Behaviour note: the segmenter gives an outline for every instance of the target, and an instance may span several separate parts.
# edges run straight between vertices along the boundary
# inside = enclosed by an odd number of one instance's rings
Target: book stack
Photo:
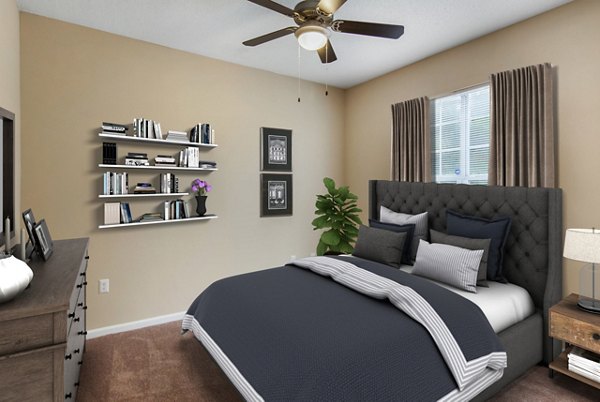
[[[138,166],[149,166],[149,162],[148,157],[146,153],[143,153],[129,152],[126,157],[125,160],[125,165]]]
[[[179,182],[177,177],[172,173],[165,173],[160,175],[160,192],[164,194],[177,193],[179,192]]]
[[[132,220],[132,216],[130,208],[129,203],[123,202],[125,203],[120,203],[121,221],[121,223],[130,223],[134,220]]]
[[[190,142],[193,142],[203,144],[214,144],[214,129],[212,129],[209,123],[203,123],[195,125],[190,131]]]
[[[175,157],[168,155],[157,155],[154,160],[155,162],[155,166],[177,166],[177,162]]]
[[[136,187],[134,189],[134,194],[155,194],[157,190],[153,187],[151,183],[137,183]]]
[[[199,158],[200,154],[199,153],[199,149],[195,147],[188,147],[179,152],[179,167],[186,167],[195,168],[199,167],[199,162],[200,162]]]
[[[160,123],[150,120],[142,118],[133,120],[133,133],[134,137],[153,139],[162,139],[162,131]]]
[[[600,382],[600,355],[583,349],[578,347],[574,346],[568,356],[568,369],[571,371],[596,382]]]
[[[103,164],[116,164],[117,158],[117,147],[116,143],[103,142]]]
[[[163,220],[163,219],[160,214],[161,213],[144,213],[138,220],[138,222],[148,222],[159,221]]]
[[[216,169],[217,165],[217,163],[213,161],[201,161],[203,160],[199,161],[199,167],[201,168],[212,169]]]
[[[121,223],[120,216],[120,202],[114,203],[104,203],[104,223],[108,225],[109,224],[117,224]]]
[[[128,173],[126,172],[121,173],[113,172],[106,172],[103,176],[103,195],[121,195],[128,194]]]
[[[188,142],[188,136],[186,132],[177,131],[171,130],[169,130],[167,134],[166,140],[173,141],[184,142]]]
[[[105,134],[116,135],[120,135],[125,136],[128,129],[127,125],[115,124],[116,123],[103,122],[101,127],[102,129],[102,133]]]
[[[164,220],[185,219],[190,217],[190,211],[188,203],[180,199],[176,200],[170,201],[164,201]]]

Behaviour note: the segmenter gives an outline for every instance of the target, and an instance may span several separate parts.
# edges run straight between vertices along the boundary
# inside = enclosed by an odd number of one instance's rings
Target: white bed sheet
[[[479,306],[487,318],[495,332],[498,333],[533,314],[535,310],[534,304],[528,292],[523,288],[513,284],[505,284],[492,281],[488,281],[489,288],[477,286],[477,293],[472,293],[455,288],[449,285],[425,278],[424,278],[458,294],[466,298]],[[412,273],[413,266],[403,265],[401,270],[408,273]]]

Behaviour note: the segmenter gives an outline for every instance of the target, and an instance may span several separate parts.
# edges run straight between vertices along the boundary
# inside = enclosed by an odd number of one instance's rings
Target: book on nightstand
[[[583,349],[578,347],[574,346],[568,355],[568,369],[593,381],[600,382],[600,355]]]

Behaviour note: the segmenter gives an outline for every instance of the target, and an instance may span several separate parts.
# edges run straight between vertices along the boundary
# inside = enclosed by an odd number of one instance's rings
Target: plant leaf
[[[316,218],[312,221],[312,225],[315,226],[316,229],[321,229],[329,226],[328,223],[328,217],[324,215],[317,218]]]
[[[329,193],[332,194],[333,191],[335,191],[335,184],[334,180],[328,177],[323,178],[323,182]]]
[[[316,252],[318,256],[322,256],[327,250],[328,246],[324,243],[321,241],[320,240],[317,246]]]
[[[332,246],[336,246],[340,241],[340,236],[337,230],[332,229],[325,232],[321,235],[321,241],[327,245]]]

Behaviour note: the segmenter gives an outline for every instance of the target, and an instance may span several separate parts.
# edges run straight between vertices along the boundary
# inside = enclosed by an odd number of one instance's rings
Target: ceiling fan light
[[[310,26],[305,26],[298,29],[295,34],[300,45],[305,49],[311,51],[317,50],[323,47],[327,43],[328,37],[328,32],[326,28],[320,26],[314,25],[308,25]]]

